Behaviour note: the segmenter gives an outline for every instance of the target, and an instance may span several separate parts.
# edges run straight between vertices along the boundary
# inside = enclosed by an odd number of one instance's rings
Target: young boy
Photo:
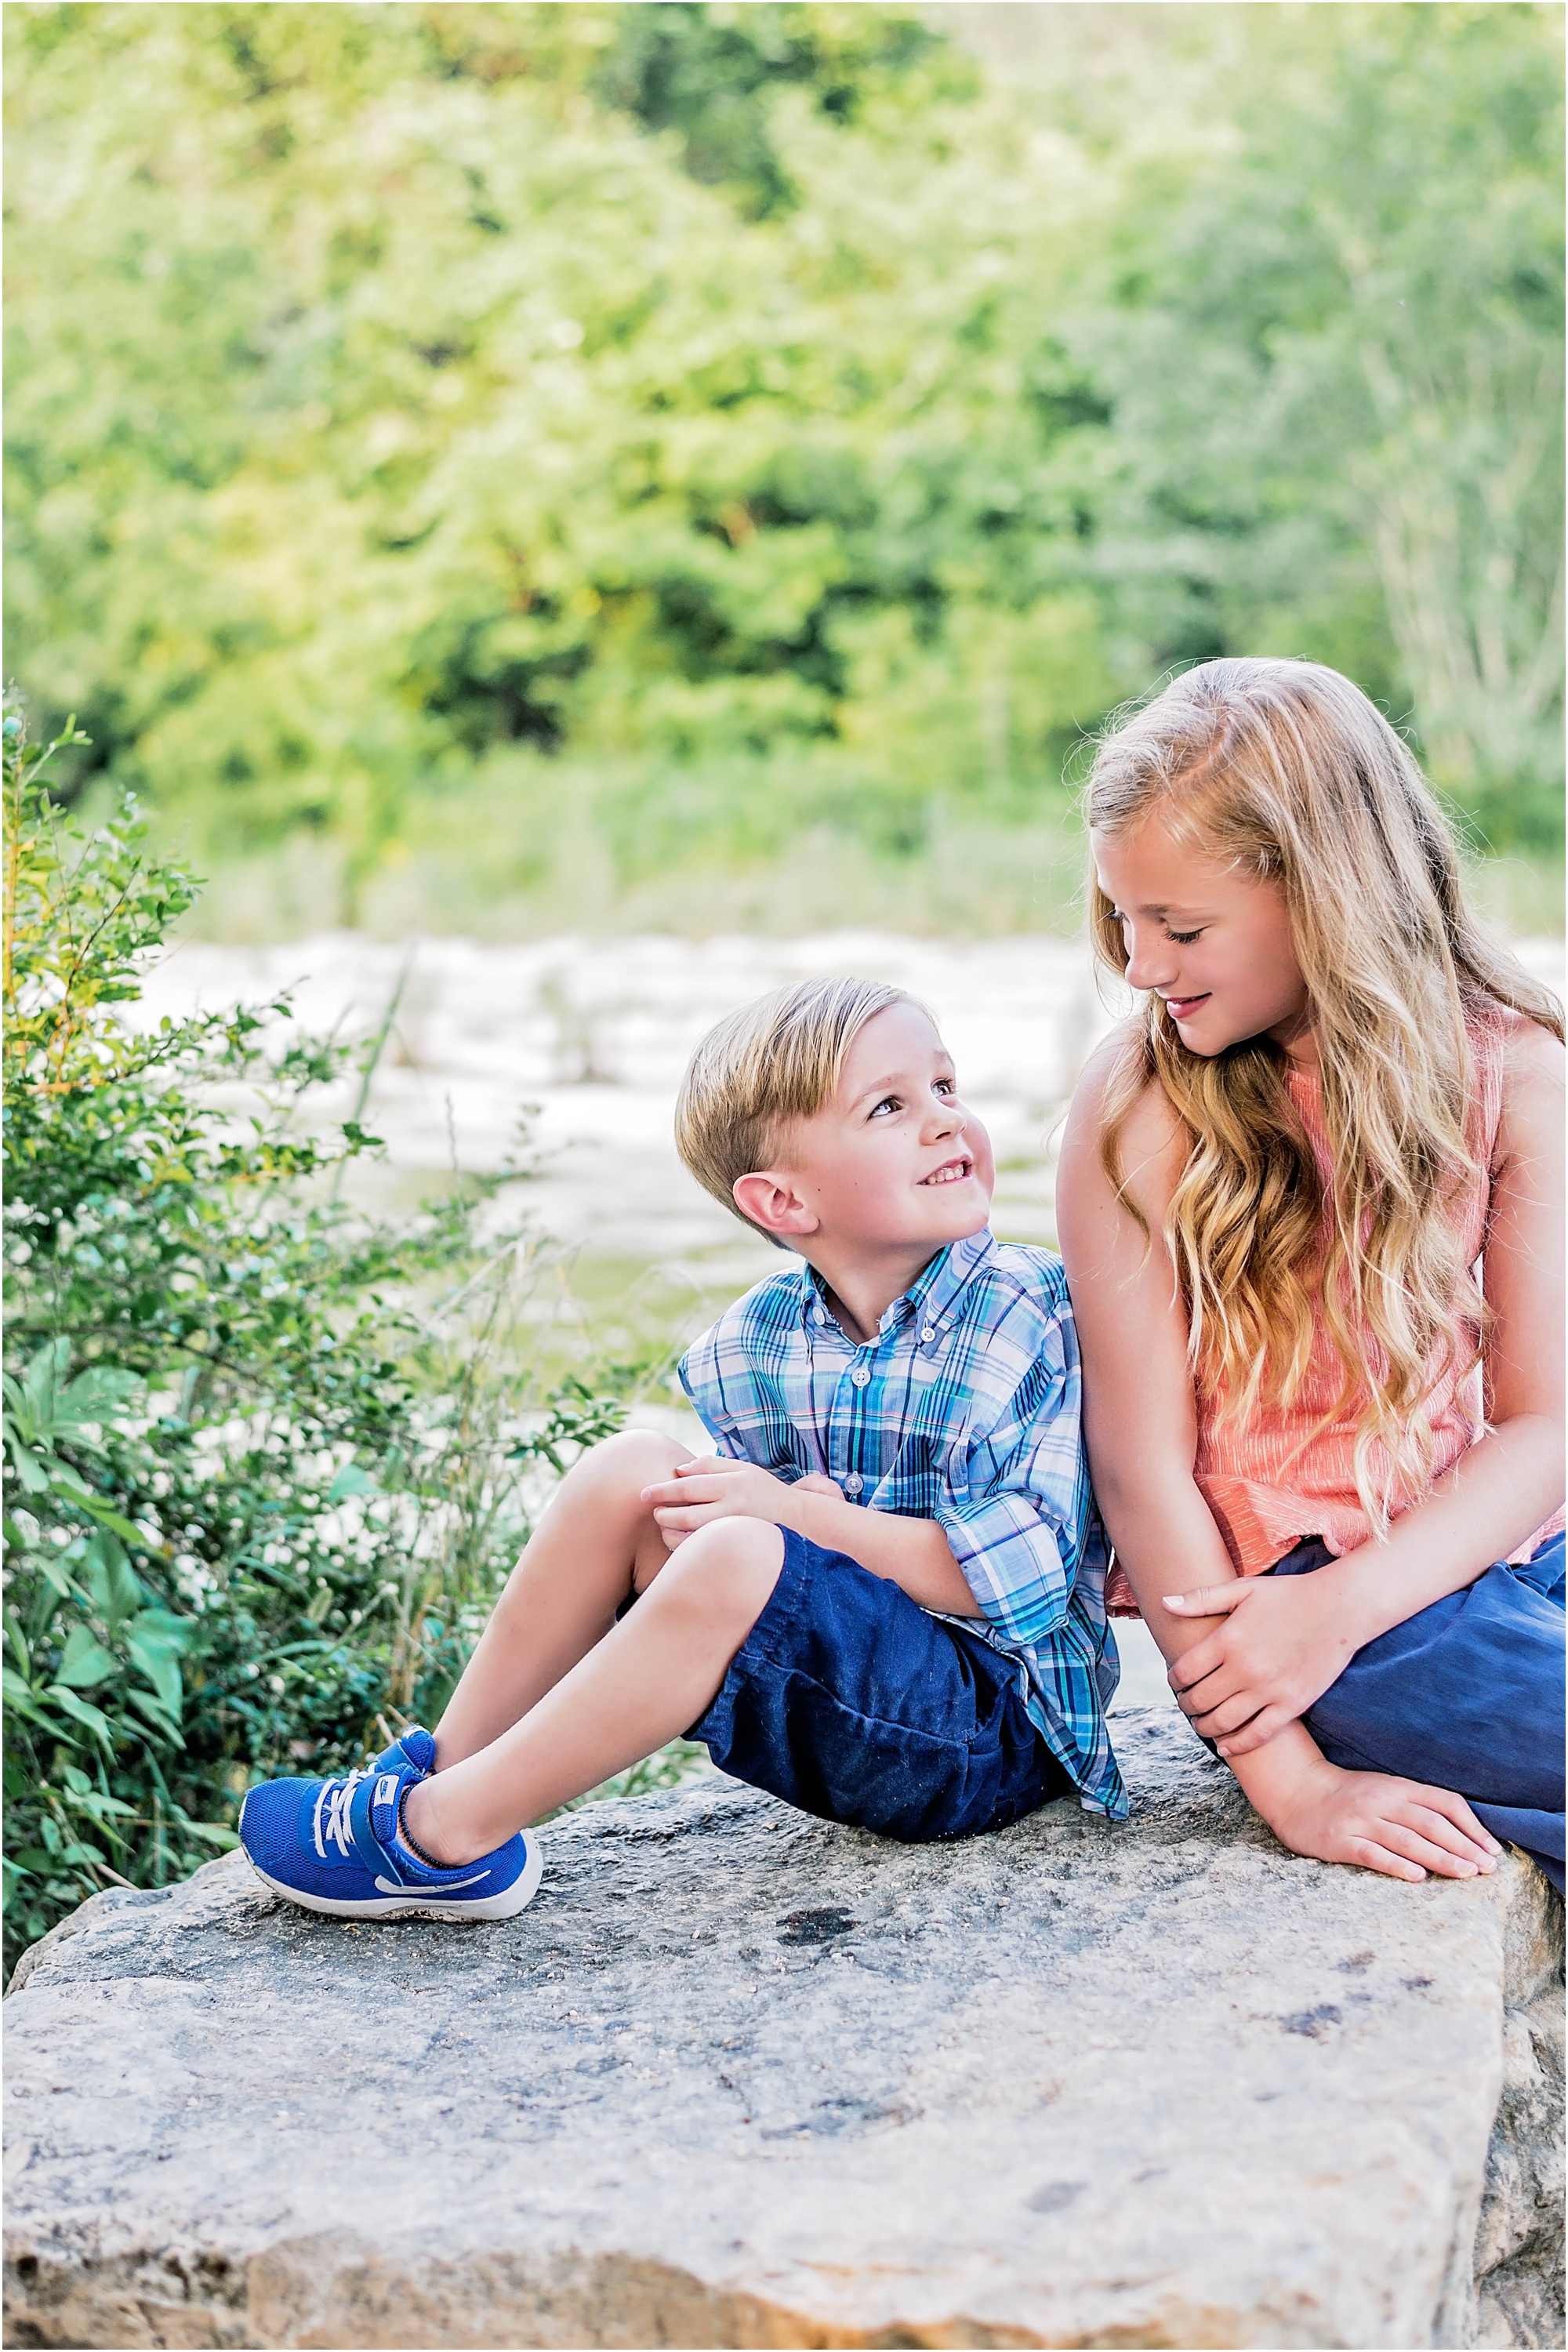
[[[913,1842],[1002,1827],[1064,1793],[1116,1818],[1128,1808],[1103,1719],[1118,1673],[1103,1611],[1104,1557],[1080,1446],[1079,1355],[1060,1262],[1050,1252],[994,1243],[985,1227],[994,1173],[986,1133],[959,1101],[952,1063],[925,1010],[895,988],[838,979],[785,988],[720,1023],[693,1056],[676,1116],[681,1157],[710,1192],[798,1259],[750,1291],[688,1352],[680,1376],[719,1452],[702,1459],[658,1435],[627,1432],[590,1451],[566,1475],[521,1557],[436,1733],[411,1729],[365,1771],[334,1780],[279,1780],[249,1790],[239,1821],[244,1849],[268,1885],[307,1908],[353,1916],[506,1917],[531,1899],[542,1866],[532,1822],[682,1734],[704,1742],[719,1768],[813,1813]]]

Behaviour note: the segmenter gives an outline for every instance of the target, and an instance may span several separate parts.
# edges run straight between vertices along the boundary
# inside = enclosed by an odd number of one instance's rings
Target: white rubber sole
[[[543,1851],[537,1838],[529,1838],[525,1865],[516,1881],[500,1894],[470,1902],[443,1905],[437,1896],[422,1896],[415,1891],[362,1901],[337,1901],[302,1892],[275,1880],[250,1860],[250,1866],[264,1885],[295,1906],[326,1916],[357,1919],[388,1919],[407,1916],[425,1916],[448,1923],[502,1920],[517,1915],[533,1897],[542,1878]]]

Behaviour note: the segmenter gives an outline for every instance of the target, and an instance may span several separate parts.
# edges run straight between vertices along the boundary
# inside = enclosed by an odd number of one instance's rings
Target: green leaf
[[[152,1727],[176,1748],[182,1748],[184,1744],[181,1723],[166,1710],[157,1695],[134,1685],[127,1693],[128,1702]]]
[[[99,1643],[87,1627],[79,1624],[70,1629],[56,1681],[74,1690],[89,1689],[120,1672],[119,1661]]]
[[[58,1706],[68,1716],[92,1732],[111,1756],[114,1748],[114,1732],[109,1720],[97,1707],[77,1696],[74,1692],[57,1682],[49,1685],[44,1696]]]
[[[15,1709],[28,1719],[47,1727],[50,1725],[50,1718],[40,1704],[39,1694],[11,1667],[5,1666],[0,1682],[6,1706]]]
[[[226,1825],[216,1823],[198,1822],[185,1819],[179,1825],[186,1832],[226,1851],[235,1849],[240,1843],[237,1832]]]
[[[52,1431],[56,1393],[58,1381],[69,1359],[69,1341],[62,1336],[46,1343],[32,1356],[19,1384],[7,1381],[6,1391],[13,1413],[29,1440],[47,1439]]]
[[[148,1541],[144,1533],[111,1507],[94,1495],[85,1494],[79,1499],[82,1507],[102,1526],[127,1542],[142,1545]]]
[[[60,1599],[68,1601],[74,1597],[74,1587],[63,1563],[51,1549],[40,1546],[30,1557],[37,1564],[40,1572]]]
[[[12,1458],[23,1488],[27,1494],[36,1494],[47,1490],[50,1485],[49,1472],[35,1454],[20,1444],[13,1431],[7,1428],[6,1435],[11,1446]]]
[[[184,1691],[178,1657],[187,1643],[187,1630],[179,1621],[160,1612],[145,1612],[129,1623],[124,1635],[130,1654],[146,1675],[173,1722],[179,1723]]]
[[[86,1425],[109,1426],[124,1414],[133,1398],[139,1394],[142,1384],[134,1373],[114,1367],[96,1364],[89,1367],[56,1397],[53,1426],[58,1433],[72,1433]]]
[[[329,1505],[336,1505],[350,1496],[381,1492],[379,1482],[353,1461],[339,1469],[328,1490],[326,1499]]]
[[[112,1795],[89,1788],[79,1799],[82,1809],[96,1819],[107,1821],[122,1818],[133,1819],[137,1817],[137,1808]]]
[[[142,1608],[145,1596],[119,1540],[108,1529],[101,1529],[92,1537],[86,1549],[89,1589],[98,1612],[108,1621],[111,1633]]]

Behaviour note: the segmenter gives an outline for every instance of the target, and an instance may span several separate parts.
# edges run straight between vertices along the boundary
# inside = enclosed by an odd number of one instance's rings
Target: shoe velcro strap
[[[384,1873],[403,1881],[406,1875],[399,1865],[396,1854],[375,1835],[371,1818],[374,1791],[381,1775],[370,1775],[359,1782],[353,1790],[349,1811],[350,1833],[360,1860],[373,1876]]]

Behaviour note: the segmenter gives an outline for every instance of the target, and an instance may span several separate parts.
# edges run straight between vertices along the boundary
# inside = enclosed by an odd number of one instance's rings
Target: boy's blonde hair
[[[759,1231],[734,1201],[732,1186],[741,1176],[764,1170],[772,1163],[790,1124],[816,1116],[834,1097],[849,1048],[868,1022],[891,1005],[915,1001],[898,987],[852,977],[812,980],[780,988],[722,1019],[701,1040],[686,1072],[677,1106],[674,1135],[681,1158],[695,1178],[732,1213]]]
[[[1287,1087],[1284,1050],[1263,1035],[1206,1058],[1189,1051],[1152,994],[1106,1097],[1101,1156],[1124,1199],[1121,1131],[1143,1087],[1157,1083],[1185,1131],[1190,1148],[1164,1223],[1188,1308],[1190,1357],[1199,1387],[1237,1416],[1300,1392],[1320,1326],[1341,1360],[1341,1404],[1355,1423],[1357,1489],[1373,1528],[1382,1532],[1394,1475],[1421,1474],[1431,1454],[1428,1400],[1467,1321],[1478,1343],[1485,1314],[1461,1264],[1449,1204],[1477,1171],[1468,1113],[1471,1068],[1466,1021],[1504,1007],[1563,1035],[1556,1001],[1479,931],[1466,909],[1454,834],[1407,747],[1363,693],[1338,672],[1301,659],[1212,660],[1178,677],[1101,741],[1084,798],[1089,827],[1114,836],[1158,816],[1176,840],[1283,890],[1315,1028],[1333,1172],[1326,1186]],[[1129,956],[1114,906],[1094,887],[1090,927],[1099,956],[1120,973]]]

